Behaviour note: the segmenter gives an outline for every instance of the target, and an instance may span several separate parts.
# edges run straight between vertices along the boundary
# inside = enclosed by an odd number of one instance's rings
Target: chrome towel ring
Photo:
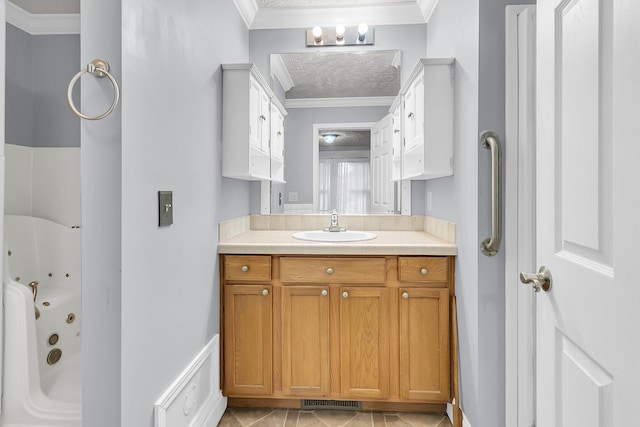
[[[94,59],[91,63],[87,64],[86,68],[77,73],[70,82],[68,88],[67,97],[68,105],[75,114],[81,118],[88,120],[99,120],[109,115],[116,107],[119,100],[119,87],[114,77],[109,73],[110,67],[107,61],[103,59]],[[114,88],[114,97],[111,106],[102,114],[95,116],[89,116],[82,113],[73,105],[72,94],[73,88],[76,83],[84,73],[88,73],[98,78],[102,78],[106,76],[111,82]]]

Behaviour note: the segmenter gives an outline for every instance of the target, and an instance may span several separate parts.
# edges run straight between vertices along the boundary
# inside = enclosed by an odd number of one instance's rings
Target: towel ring
[[[109,73],[110,67],[107,61],[102,59],[94,59],[91,63],[87,64],[86,68],[77,73],[70,82],[68,88],[67,97],[68,105],[75,114],[81,118],[88,120],[99,120],[109,115],[116,107],[119,100],[119,87],[114,77]],[[111,106],[102,114],[95,116],[89,116],[82,113],[73,105],[72,94],[73,88],[76,83],[84,73],[88,73],[98,78],[102,78],[106,76],[111,82],[114,88],[114,97]]]

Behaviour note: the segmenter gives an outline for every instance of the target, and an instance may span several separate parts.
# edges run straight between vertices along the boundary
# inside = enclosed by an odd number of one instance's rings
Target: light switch
[[[173,223],[173,210],[172,191],[158,191],[158,197],[159,219],[158,224],[160,227],[172,225]]]

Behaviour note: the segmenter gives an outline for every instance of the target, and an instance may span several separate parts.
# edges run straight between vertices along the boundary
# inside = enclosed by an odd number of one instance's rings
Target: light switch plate
[[[173,212],[172,191],[158,191],[158,207],[159,219],[158,224],[160,227],[172,225],[173,223]]]

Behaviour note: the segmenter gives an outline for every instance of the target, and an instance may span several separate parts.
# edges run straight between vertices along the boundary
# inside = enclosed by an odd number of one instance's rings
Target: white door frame
[[[535,423],[535,298],[530,286],[519,284],[518,277],[520,271],[536,271],[535,188],[535,88],[529,85],[535,81],[535,32],[529,33],[532,39],[528,44],[519,34],[518,18],[522,14],[535,14],[535,5],[506,6],[506,39],[505,160],[505,354],[505,391],[506,425],[514,427],[532,427]],[[530,24],[535,31],[535,21]]]
[[[319,146],[318,135],[321,130],[333,130],[337,129],[348,130],[367,130],[371,131],[372,127],[377,123],[373,122],[351,122],[349,123],[317,123],[313,124],[312,144],[313,160],[312,171],[313,175],[312,179],[313,199],[313,211],[314,213],[318,212],[318,180],[319,158]]]
[[[3,268],[4,252],[4,214],[5,196],[4,192],[5,186],[5,141],[3,136],[1,143],[0,150],[0,219],[0,246],[3,252],[0,258],[0,281],[1,285],[0,292],[0,396],[2,396],[4,379],[4,363],[3,359],[4,351],[4,303],[3,299],[4,293],[4,272]],[[4,22],[0,35],[0,99],[2,99],[0,121],[0,134],[5,136],[5,84],[6,78],[5,74],[6,52],[6,5],[3,1],[0,5],[0,22]],[[0,415],[2,412],[2,401],[0,398]]]

